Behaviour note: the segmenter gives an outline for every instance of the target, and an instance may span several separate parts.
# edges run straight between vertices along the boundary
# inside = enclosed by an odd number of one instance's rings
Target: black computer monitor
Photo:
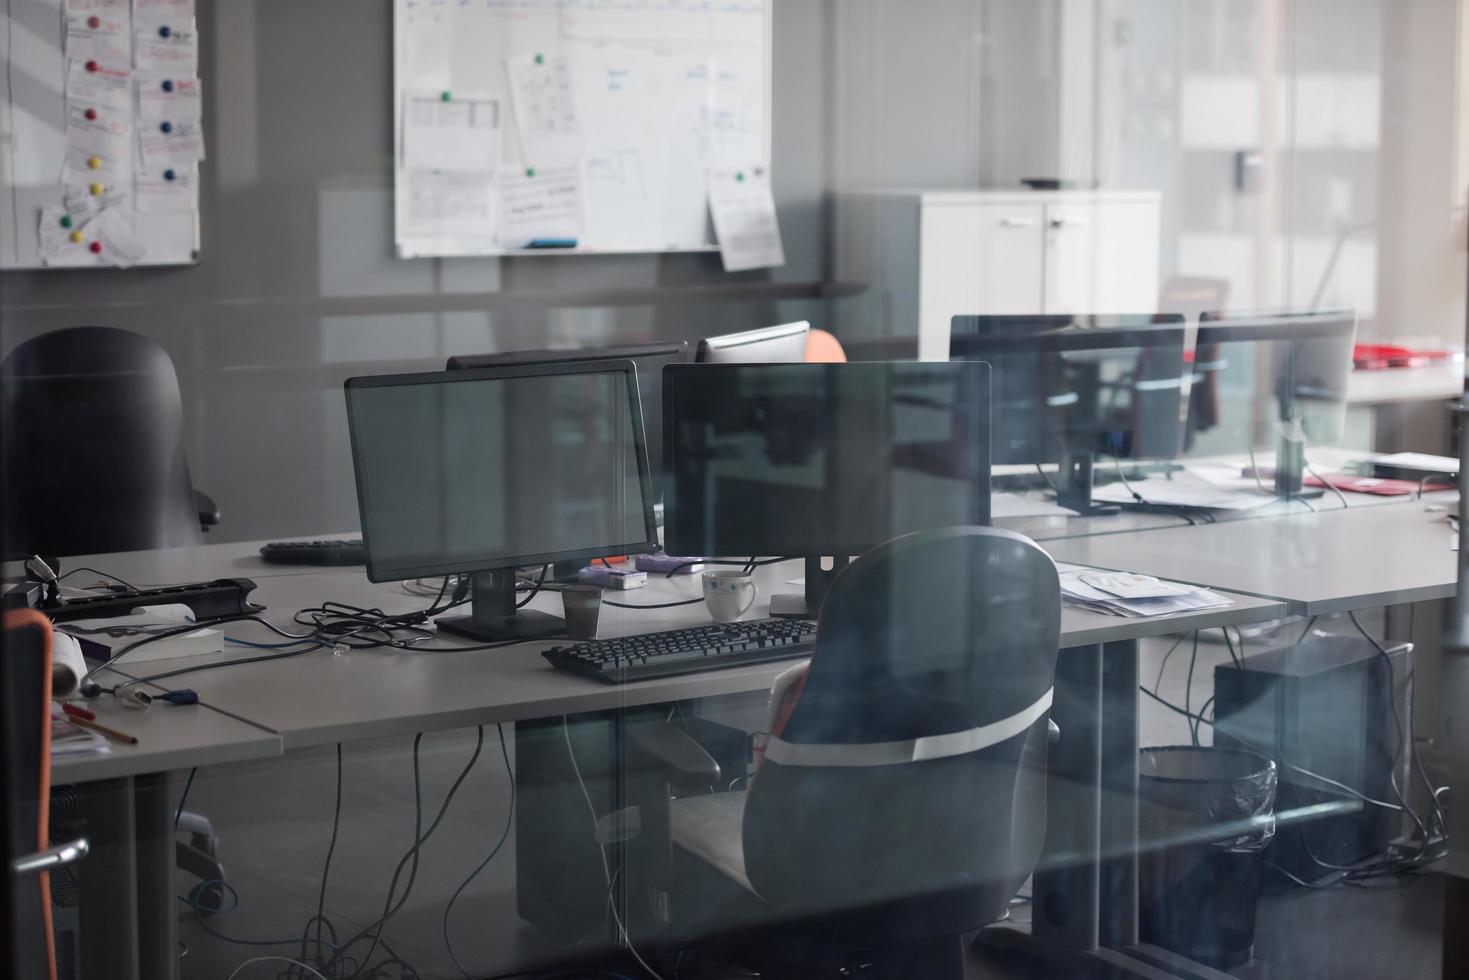
[[[814,616],[832,576],[850,558],[903,533],[935,527],[989,523],[989,367],[982,363],[903,363],[739,365],[675,365],[664,369],[664,404],[667,417],[665,542],[669,553],[729,557],[786,555],[806,557],[805,596],[773,596],[771,615]]]
[[[646,441],[650,448],[650,463],[653,476],[655,500],[661,495],[662,395],[661,372],[664,365],[687,362],[690,347],[684,340],[646,344],[555,350],[549,349],[518,351],[481,355],[455,355],[447,360],[449,370],[476,369],[529,364],[570,363],[605,360],[631,360],[636,367]]]
[[[516,608],[516,567],[649,550],[656,545],[651,488],[634,365],[630,361],[585,363],[531,364],[445,372],[354,378],[346,381],[346,400],[368,576],[373,582],[468,572],[471,577],[472,614],[438,619],[439,627],[482,640],[526,639],[562,631],[560,618]]]
[[[810,326],[805,320],[707,338],[698,343],[696,361],[710,363],[793,363],[803,361]]]
[[[1187,428],[1188,447],[1196,453],[1246,452],[1273,443],[1278,447],[1273,488],[1283,496],[1320,493],[1302,489],[1308,447],[1337,444],[1342,437],[1357,318],[1352,310],[1235,313],[1207,312],[1201,315],[1195,346]]]
[[[951,321],[950,360],[982,360],[992,365],[992,461],[995,465],[1058,464],[1057,501],[1083,514],[1114,513],[1116,509],[1091,502],[1095,456],[1134,460],[1167,460],[1179,455],[1182,439],[1185,331],[1181,314],[1109,315],[957,316]]]

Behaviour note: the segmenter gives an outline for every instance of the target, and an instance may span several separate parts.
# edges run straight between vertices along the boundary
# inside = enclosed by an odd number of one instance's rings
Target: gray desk
[[[564,639],[479,651],[373,649],[333,653],[326,650],[260,665],[199,672],[176,681],[195,689],[205,704],[279,734],[287,750],[320,744],[617,709],[762,690],[788,665],[779,663],[701,673],[613,686],[553,669],[538,654]],[[266,618],[286,630],[303,631],[290,620],[296,609],[332,600],[399,613],[426,607],[430,600],[405,593],[397,584],[370,584],[359,568],[262,579],[253,598],[267,605]],[[1227,608],[1154,619],[1120,619],[1065,606],[1062,619],[1062,647],[1079,647],[1269,619],[1285,614],[1282,602],[1241,595]],[[707,611],[701,604],[658,610],[603,608],[599,634],[604,638],[708,623]],[[648,588],[606,597],[631,603],[651,603],[698,596],[698,576],[652,581]],[[754,614],[762,614],[772,592],[798,591],[786,582],[802,573],[799,561],[760,568],[761,599]],[[278,639],[254,623],[227,625],[229,635],[247,639]],[[560,613],[560,596],[543,592],[530,607]],[[128,672],[140,676],[178,666],[174,661],[151,661]],[[426,646],[449,648],[469,643],[445,634]],[[234,648],[235,656],[251,656],[249,649]]]
[[[1453,536],[1443,514],[1426,512],[1418,502],[1152,532],[1124,537],[1096,536],[1047,544],[1057,560],[1141,573],[1284,601],[1292,614],[1317,615],[1451,597],[1456,589],[1456,553],[1449,547]]]

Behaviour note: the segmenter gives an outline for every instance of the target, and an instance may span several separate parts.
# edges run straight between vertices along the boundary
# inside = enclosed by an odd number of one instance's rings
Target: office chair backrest
[[[921,921],[898,923],[890,913],[876,918],[885,931],[934,935],[977,927],[995,919],[1037,862],[1045,830],[1045,771],[1049,708],[1059,638],[1060,594],[1055,564],[1033,542],[1012,532],[964,526],[905,535],[867,553],[838,575],[823,604],[809,676],[784,729],[771,743],[747,799],[743,836],[746,870],[757,893],[775,905],[829,911],[943,897],[924,906]],[[917,741],[918,761],[897,761]]]
[[[13,552],[66,555],[145,549],[197,543],[201,538],[198,513],[182,446],[182,402],[176,374],[168,354],[153,341],[128,331],[105,327],[75,327],[43,335],[17,346],[0,365],[0,461],[7,475],[6,550]]]

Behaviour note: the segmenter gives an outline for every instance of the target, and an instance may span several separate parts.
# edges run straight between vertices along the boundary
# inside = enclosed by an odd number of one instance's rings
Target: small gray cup
[[[596,638],[603,589],[599,586],[591,585],[567,585],[562,587],[561,593],[568,637],[577,640],[587,640]]]

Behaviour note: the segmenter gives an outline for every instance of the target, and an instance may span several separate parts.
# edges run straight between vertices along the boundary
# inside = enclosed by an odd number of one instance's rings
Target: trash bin
[[[1274,804],[1278,770],[1274,761],[1252,752],[1222,748],[1181,746],[1145,748],[1140,751],[1139,816],[1139,929],[1142,940],[1208,965],[1227,969],[1248,961],[1253,955],[1256,908],[1262,876],[1263,852],[1275,833]]]

